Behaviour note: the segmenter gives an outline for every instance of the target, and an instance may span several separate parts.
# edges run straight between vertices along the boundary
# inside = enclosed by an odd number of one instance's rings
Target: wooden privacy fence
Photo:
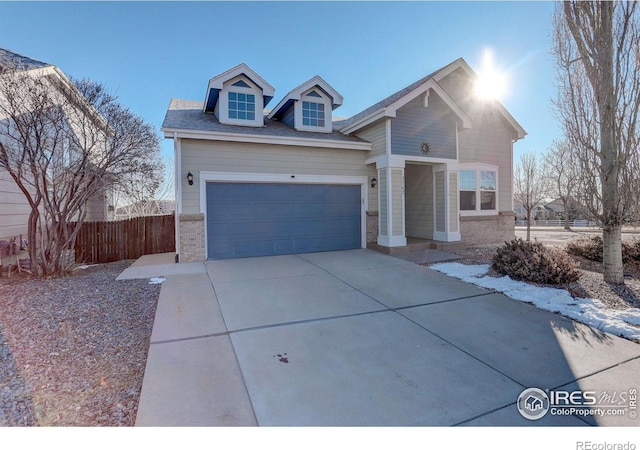
[[[174,214],[170,215],[140,217],[126,220],[107,222],[87,222],[83,223],[76,239],[75,248],[76,263],[105,263],[127,259],[136,259],[143,255],[148,254],[171,252],[175,252],[175,227]]]

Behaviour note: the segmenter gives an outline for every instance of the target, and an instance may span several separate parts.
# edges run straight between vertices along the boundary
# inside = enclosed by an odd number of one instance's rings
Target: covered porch
[[[378,178],[378,236],[375,246],[382,250],[386,248],[388,253],[400,253],[430,248],[443,250],[461,247],[458,189],[458,173],[454,163],[437,163],[411,162],[403,159],[395,164],[384,167],[377,166]]]

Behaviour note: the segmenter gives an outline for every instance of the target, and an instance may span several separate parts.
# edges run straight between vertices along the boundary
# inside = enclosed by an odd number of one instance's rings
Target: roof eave
[[[194,130],[166,127],[162,127],[161,130],[164,134],[164,138],[183,138],[237,142],[264,144],[276,144],[285,145],[327,148],[368,151],[372,150],[372,144],[368,142],[342,141],[327,139],[318,139],[288,136],[278,136],[258,135],[247,133],[216,132],[212,131]]]

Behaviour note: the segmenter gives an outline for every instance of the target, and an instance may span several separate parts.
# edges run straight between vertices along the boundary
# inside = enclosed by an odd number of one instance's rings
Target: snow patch
[[[634,340],[640,340],[640,308],[630,308],[626,310],[610,310],[605,308],[603,303],[597,299],[587,298],[573,298],[565,289],[535,286],[524,282],[513,280],[507,276],[497,278],[486,276],[490,266],[486,264],[480,265],[467,265],[455,263],[441,263],[430,266],[431,268],[447,275],[475,285],[500,292],[513,299],[533,304],[539,308],[557,313],[593,327],[599,330]]]
[[[156,284],[160,284],[167,280],[166,279],[161,277],[152,277],[154,278],[150,278],[149,284],[151,285]]]

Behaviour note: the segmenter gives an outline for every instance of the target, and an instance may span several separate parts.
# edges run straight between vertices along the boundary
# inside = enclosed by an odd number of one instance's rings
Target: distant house
[[[408,238],[419,238],[438,243],[464,242],[469,245],[504,241],[514,237],[513,191],[512,187],[513,143],[527,134],[499,101],[478,99],[473,92],[476,75],[463,59],[458,59],[347,119],[335,120],[332,111],[343,104],[343,96],[318,75],[287,92],[270,111],[265,109],[275,96],[275,88],[244,63],[209,79],[203,100],[171,100],[162,127],[165,137],[173,140],[176,165],[176,250],[181,261],[228,258],[360,248],[373,246],[390,251],[407,246]]]
[[[28,228],[27,224],[30,211],[26,198],[14,181],[5,170],[0,169],[0,219],[0,239],[6,239],[22,235],[26,238]],[[34,77],[51,77],[69,86],[70,81],[56,66],[29,58],[12,52],[8,50],[0,48],[0,77],[4,69],[11,68],[22,70]],[[87,206],[87,220],[108,220],[113,217],[113,209],[110,205],[109,201],[112,197],[107,189],[106,189],[92,197]],[[0,116],[0,121],[8,119]]]
[[[565,209],[563,201],[559,198],[556,199],[545,199],[540,204],[533,208],[531,215],[532,220],[552,220],[556,221],[565,219]],[[587,220],[588,216],[586,212],[586,208],[580,205],[576,200],[570,199],[568,203],[569,208],[568,215],[570,221],[581,220]],[[518,220],[521,221],[526,221],[526,211],[522,205],[518,203],[514,203],[514,211]]]

